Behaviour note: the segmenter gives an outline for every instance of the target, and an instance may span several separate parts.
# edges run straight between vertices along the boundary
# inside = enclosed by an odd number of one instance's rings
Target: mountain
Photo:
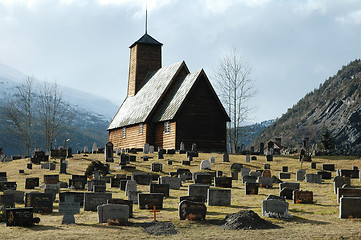
[[[106,128],[119,107],[112,103],[108,100],[89,93],[85,92],[65,86],[58,85],[64,99],[69,105],[74,118],[74,119],[71,125],[67,127],[57,139],[56,146],[64,145],[64,139],[70,139],[66,146],[70,146],[75,150],[81,150],[85,144],[90,148],[94,142],[97,142],[98,146],[103,146],[107,140],[107,133]],[[21,152],[18,148],[19,144],[14,136],[11,135],[9,129],[8,130],[9,123],[4,116],[4,105],[9,98],[15,93],[16,87],[23,83],[27,77],[27,75],[5,65],[0,64],[0,148],[3,148],[3,152],[8,155],[20,154]],[[34,147],[39,147],[40,140],[38,135],[33,137]],[[34,85],[41,84],[42,82],[34,78]]]
[[[249,146],[256,137],[266,128],[272,124],[275,120],[268,120],[260,123],[251,124],[244,126],[240,127],[238,131],[239,131],[239,137],[238,141],[239,145],[245,144],[243,145],[248,146]]]
[[[317,148],[321,149],[320,141],[323,130],[328,129],[335,141],[338,151],[345,150],[350,153],[351,152],[360,151],[361,147],[361,60],[355,60],[344,66],[332,77],[327,80],[316,89],[305,96],[301,100],[261,133],[253,142],[255,146],[261,142],[266,142],[275,137],[282,137],[282,145],[290,147],[295,147],[302,146],[302,140],[308,136],[311,144],[317,144]]]

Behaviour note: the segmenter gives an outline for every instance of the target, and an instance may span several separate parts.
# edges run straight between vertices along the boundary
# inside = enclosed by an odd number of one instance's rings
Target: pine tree
[[[335,144],[334,138],[333,137],[331,133],[326,126],[323,130],[322,134],[321,141],[322,144],[324,149],[326,150],[330,150],[334,148]]]

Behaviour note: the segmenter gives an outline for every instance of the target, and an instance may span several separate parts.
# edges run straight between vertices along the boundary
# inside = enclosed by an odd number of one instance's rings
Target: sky
[[[215,85],[215,74],[223,56],[235,48],[238,52],[253,68],[252,77],[257,94],[252,99],[253,110],[247,122],[259,122],[280,117],[306,94],[312,91],[341,68],[361,56],[361,1],[357,0],[0,0],[0,63],[14,68],[30,76],[89,92],[105,98],[120,106],[126,96],[129,66],[129,46],[141,37],[145,31],[145,9],[148,8],[148,34],[164,44],[162,50],[163,67],[184,60],[191,72],[204,69],[211,82]]]

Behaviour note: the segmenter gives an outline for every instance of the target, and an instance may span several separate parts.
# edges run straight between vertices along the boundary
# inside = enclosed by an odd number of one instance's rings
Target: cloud
[[[355,11],[349,12],[348,14],[336,17],[336,22],[338,22],[344,24],[361,24],[361,10],[357,10]]]

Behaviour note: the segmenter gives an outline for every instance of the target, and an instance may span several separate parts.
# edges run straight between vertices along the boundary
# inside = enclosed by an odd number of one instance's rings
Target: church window
[[[125,138],[126,136],[126,127],[123,127],[122,137]]]
[[[143,134],[143,123],[140,123],[139,126],[139,134]]]
[[[171,133],[170,132],[170,122],[168,121],[164,123],[164,132],[167,134]]]

